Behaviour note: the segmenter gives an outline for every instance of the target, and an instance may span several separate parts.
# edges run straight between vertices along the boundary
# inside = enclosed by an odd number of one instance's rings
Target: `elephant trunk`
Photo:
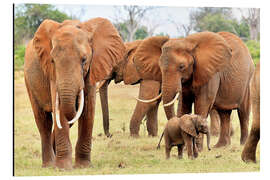
[[[70,88],[59,88],[58,92],[59,96],[59,100],[60,102],[59,107],[61,112],[63,113],[67,120],[70,120],[75,116],[76,112],[76,98],[77,96],[74,90]]]
[[[209,152],[211,150],[210,145],[210,135],[209,130],[206,134],[207,138],[207,145]]]
[[[177,98],[179,92],[180,96],[181,98],[182,96],[182,90],[180,89],[181,87],[181,79],[176,76],[164,74],[163,76],[164,78],[162,81],[162,95],[164,107],[165,112],[168,120],[175,116],[174,106],[174,102]],[[181,111],[181,108],[180,109]]]
[[[109,115],[108,98],[108,88],[109,82],[108,80],[100,87],[99,91],[100,95],[100,99],[102,108],[103,122],[103,126],[105,135],[108,137],[110,136],[109,129]]]

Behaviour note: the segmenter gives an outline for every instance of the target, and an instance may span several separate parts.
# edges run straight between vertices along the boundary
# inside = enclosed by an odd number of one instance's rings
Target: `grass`
[[[170,160],[165,160],[164,140],[162,141],[161,150],[155,150],[160,137],[148,137],[145,122],[143,122],[140,128],[140,138],[134,139],[129,136],[129,122],[136,103],[132,96],[137,96],[139,86],[126,86],[122,84],[118,85],[112,83],[109,88],[110,127],[110,131],[113,135],[112,138],[106,138],[103,132],[101,106],[98,95],[96,101],[96,108],[93,135],[91,159],[92,159],[92,167],[81,169],[74,169],[70,171],[64,171],[52,168],[42,168],[41,155],[41,145],[39,133],[37,129],[29,100],[24,83],[22,71],[15,71],[15,123],[14,136],[15,144],[14,149],[15,153],[14,160],[15,176],[47,176],[70,175],[92,175],[115,174],[155,174],[160,173],[164,174],[173,173],[231,172],[239,172],[260,171],[260,145],[258,145],[257,154],[257,164],[249,163],[248,165],[241,160],[241,152],[244,147],[239,145],[240,133],[238,117],[235,112],[232,115],[235,132],[232,138],[230,146],[209,151],[205,147],[196,160],[189,160],[185,151],[182,161],[177,159],[177,148],[173,148]],[[160,135],[167,120],[163,109],[160,105],[159,112],[159,135]],[[77,138],[77,122],[71,129],[70,134],[73,150],[73,162],[74,160],[74,149]],[[217,137],[212,137],[211,142],[212,147],[217,141]]]

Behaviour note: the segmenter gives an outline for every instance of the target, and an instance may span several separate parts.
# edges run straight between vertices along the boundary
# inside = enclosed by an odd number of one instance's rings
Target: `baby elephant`
[[[199,132],[206,134],[207,134],[207,142],[208,150],[211,150],[209,146],[210,144],[210,136],[206,119],[205,119],[198,115],[194,115],[186,114],[181,117],[182,118],[174,117],[168,121],[165,127],[164,134],[165,140],[166,154],[166,158],[169,159],[170,157],[170,153],[171,149],[174,145],[178,147],[178,156],[180,160],[182,157],[184,144],[187,148],[188,157],[191,159],[198,157],[198,152],[195,141],[195,137],[199,134]]]

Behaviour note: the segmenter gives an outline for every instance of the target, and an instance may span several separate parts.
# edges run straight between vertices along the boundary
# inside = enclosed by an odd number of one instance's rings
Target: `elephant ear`
[[[223,70],[229,63],[231,59],[232,55],[232,49],[223,37],[216,33],[210,32],[200,32],[202,33],[197,33],[187,36],[184,41],[187,46],[195,59],[195,63],[193,77],[193,87],[198,87],[203,85],[209,81],[216,73]]]
[[[139,45],[140,43],[141,45],[142,40],[137,40],[133,42],[129,42],[125,43],[126,49],[126,61],[127,61],[124,68],[123,73],[123,79],[125,84],[133,84],[139,81],[140,79],[140,77],[137,71],[133,60],[134,56],[136,50]]]
[[[92,46],[93,53],[91,65],[90,70],[90,83],[93,85],[111,75],[113,68],[123,60],[125,52],[125,47],[123,42],[118,32],[115,28],[110,21],[104,18],[95,18],[87,21],[77,26],[89,32],[90,39],[90,43]]]
[[[143,79],[154,80],[161,82],[162,80],[162,76],[161,71],[159,65],[159,59],[161,55],[161,49],[164,43],[168,41],[170,37],[161,36],[157,36],[155,37],[151,37],[144,40],[143,41],[139,46],[136,51],[134,55],[134,61],[135,65],[140,77]]]
[[[55,21],[46,19],[41,23],[39,27],[35,33],[33,40],[33,45],[36,52],[39,57],[41,67],[45,75],[49,77],[52,72],[53,68],[51,66],[51,62],[52,58],[50,54],[52,47],[51,39],[56,30],[60,27],[60,23],[56,22]]]
[[[65,20],[61,23],[61,27],[64,26],[69,25],[76,26],[80,24],[81,22],[78,20]]]
[[[186,115],[188,114],[184,115],[181,117],[180,117],[179,121],[179,125],[182,130],[188,134],[194,137],[198,136],[197,135],[195,125],[195,123],[192,116],[190,115]]]

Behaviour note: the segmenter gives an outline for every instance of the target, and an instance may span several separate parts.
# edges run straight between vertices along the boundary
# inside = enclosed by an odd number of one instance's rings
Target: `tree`
[[[148,34],[147,27],[143,26],[139,28],[138,28],[136,32],[135,33],[134,38],[135,36],[135,40],[147,38],[145,37],[148,37]]]
[[[121,23],[117,24],[114,24],[115,27],[117,27],[119,33],[122,39],[126,42],[128,41],[128,32],[129,34],[127,27],[127,23]],[[149,36],[148,30],[146,26],[139,26],[134,34],[134,40],[143,39]]]
[[[217,32],[224,31],[230,32],[235,34],[245,40],[249,39],[249,29],[248,25],[245,21],[241,20],[240,22],[235,18],[233,17],[231,8],[210,8],[204,7],[206,8],[198,8],[190,13],[190,21],[193,22],[194,30],[198,32],[207,31]]]
[[[180,35],[180,37],[185,37],[189,35],[191,34],[189,33],[191,33],[193,29],[193,25],[192,21],[189,21],[189,23],[184,24],[180,22],[176,22],[172,20],[171,22],[173,23],[176,28],[177,31]]]
[[[207,30],[210,31],[216,32],[222,30],[230,30],[230,32],[234,31],[232,26],[230,25],[232,24],[228,24],[231,19],[233,19],[232,16],[232,12],[231,8],[216,8],[208,7],[204,7],[202,8],[198,8],[190,13],[190,20],[194,26],[194,30],[198,32],[207,31]]]
[[[248,10],[247,8],[247,13],[243,13],[245,12],[241,9],[239,9],[242,15],[243,20],[248,24],[249,28],[250,35],[250,39],[253,40],[257,41],[259,40],[260,30],[260,9],[258,8],[249,8]]]
[[[123,30],[121,26],[121,23],[125,23],[126,27],[125,31],[127,31],[127,38],[126,40],[129,42],[133,41],[135,38],[135,34],[138,28],[140,28],[140,27],[145,16],[147,11],[148,11],[154,8],[152,7],[132,5],[131,6],[115,7],[116,12],[114,20],[116,25],[116,27],[120,33],[121,35],[121,30]],[[122,32],[122,34],[125,34],[126,32]]]
[[[157,36],[169,36],[169,34],[168,33],[160,32],[154,35]]]
[[[22,43],[23,39],[30,39],[34,34],[37,29],[42,22],[42,21],[46,19],[50,19],[54,20],[58,22],[61,22],[66,19],[70,19],[70,18],[67,14],[63,13],[56,9],[53,5],[43,4],[22,4],[17,6],[16,5],[15,12],[14,29],[15,39],[15,46],[16,46]]]

